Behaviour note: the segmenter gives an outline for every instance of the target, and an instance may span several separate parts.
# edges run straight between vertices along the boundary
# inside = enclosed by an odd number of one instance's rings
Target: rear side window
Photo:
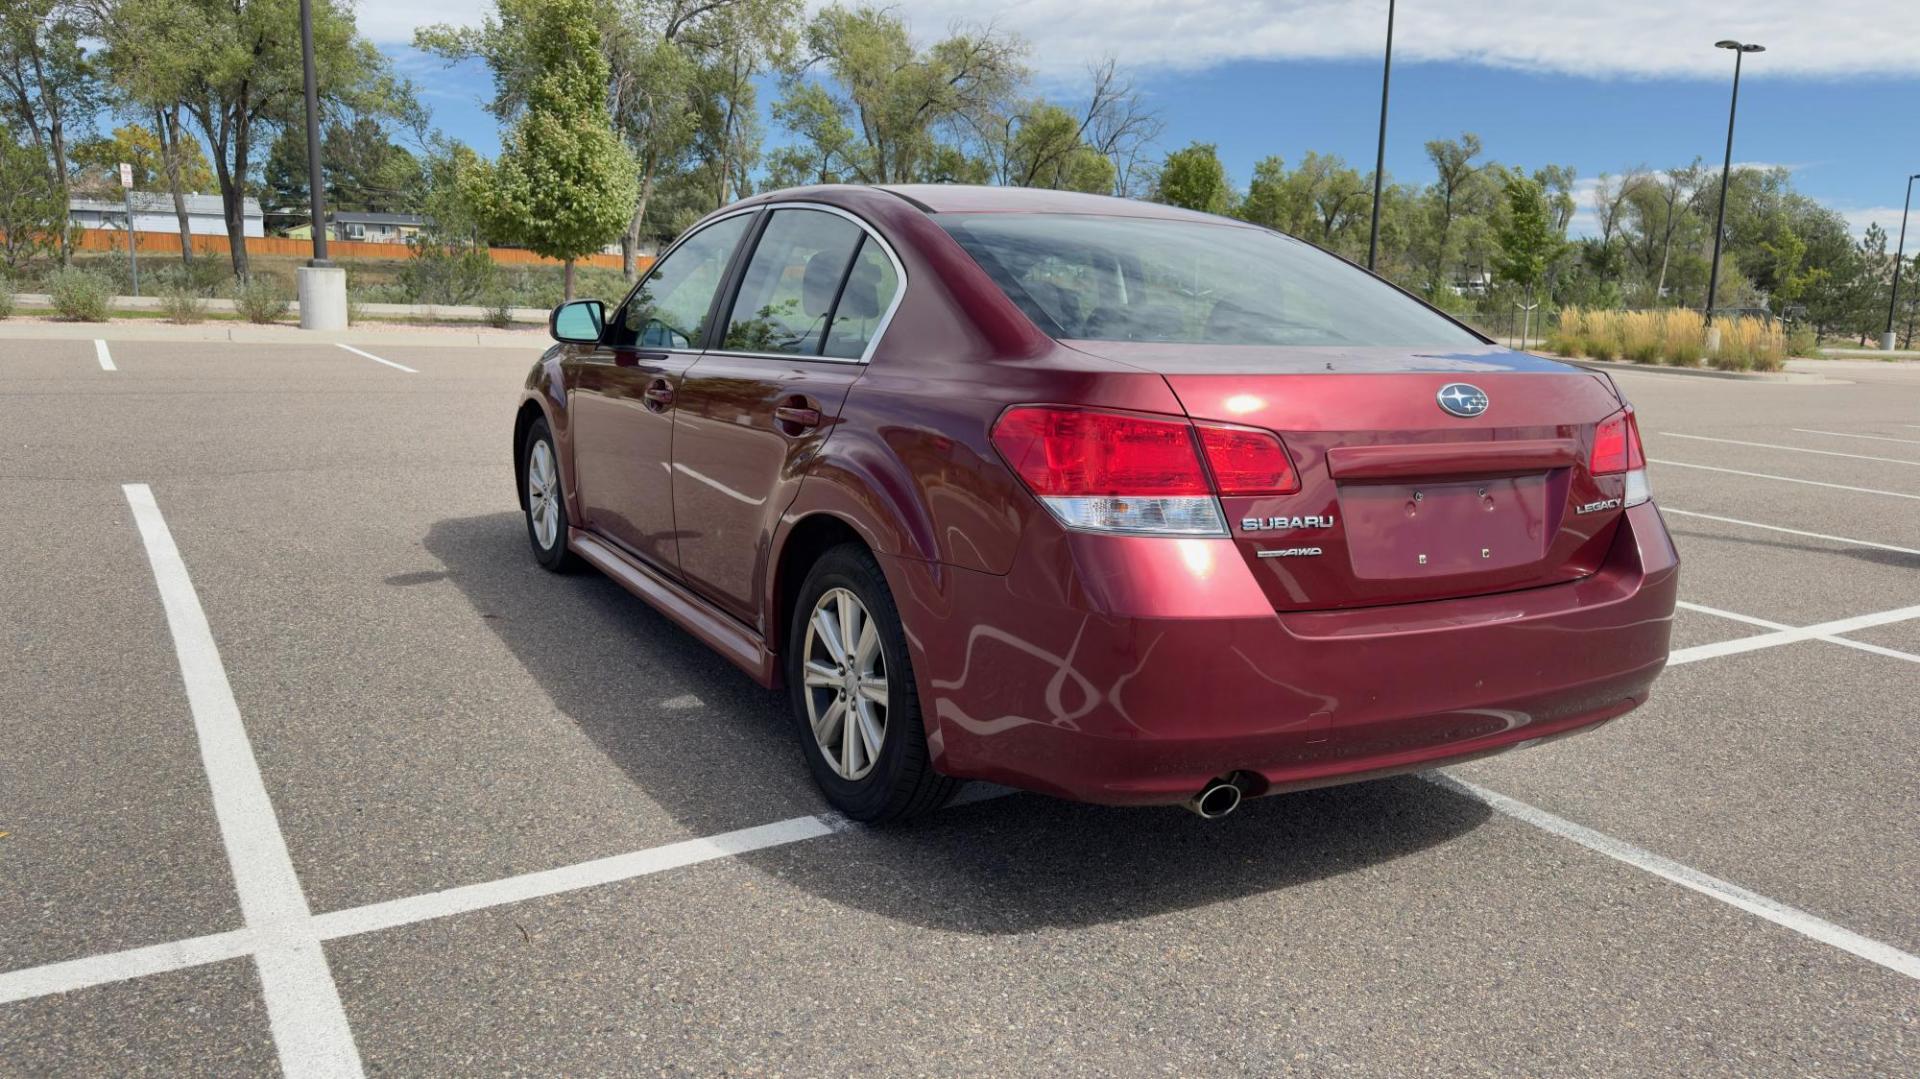
[[[622,313],[608,332],[606,345],[687,349],[698,348],[704,336],[707,317],[732,256],[753,216],[743,213],[715,223],[685,240],[654,266],[623,307]]]
[[[890,304],[898,280],[888,259],[858,225],[843,217],[822,211],[790,208],[774,210],[747,266],[730,315],[722,348],[732,351],[859,359],[885,304]],[[872,264],[876,258],[886,268],[883,274]]]
[[[852,359],[860,358],[879,328],[899,288],[899,277],[891,260],[877,242],[868,236],[863,241],[841,294],[822,353],[827,356]]]
[[[983,213],[934,216],[1041,329],[1062,339],[1256,345],[1444,347],[1479,346],[1476,336],[1358,268],[1292,238],[1257,228],[1202,222],[1089,215]]]

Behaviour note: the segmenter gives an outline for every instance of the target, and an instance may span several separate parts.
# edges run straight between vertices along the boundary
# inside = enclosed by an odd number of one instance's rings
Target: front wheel
[[[567,547],[567,534],[569,525],[555,443],[546,419],[542,417],[532,423],[522,447],[522,462],[525,485],[523,502],[529,538],[537,561],[551,572],[568,572],[578,567],[578,559]]]
[[[877,562],[865,548],[848,543],[827,552],[810,570],[801,589],[790,630],[786,672],[796,724],[811,771],[833,807],[852,819],[869,822],[899,821],[940,807],[958,784],[933,770],[905,641],[898,615]]]

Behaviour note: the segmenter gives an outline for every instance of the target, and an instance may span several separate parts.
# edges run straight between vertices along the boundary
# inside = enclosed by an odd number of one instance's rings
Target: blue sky
[[[1669,4],[1661,0],[1614,0],[1601,20],[1553,0],[1411,0],[1401,3],[1387,157],[1389,176],[1424,183],[1432,177],[1422,143],[1472,130],[1495,160],[1528,166],[1571,164],[1584,181],[1639,164],[1662,169],[1700,157],[1717,166],[1723,149],[1733,55],[1710,47],[1717,35],[1769,42],[1769,52],[1749,57],[1742,80],[1735,162],[1789,165],[1799,188],[1846,214],[1857,231],[1870,219],[1895,229],[1905,176],[1920,169],[1920,2],[1913,0],[1831,0],[1817,8],[1784,0]],[[939,33],[955,21],[989,18],[1037,43],[1029,61],[1041,91],[1069,101],[1083,91],[1085,63],[1114,54],[1167,123],[1162,150],[1196,141],[1215,142],[1237,183],[1244,184],[1255,159],[1271,153],[1296,162],[1308,149],[1339,154],[1363,172],[1372,167],[1379,98],[1379,45],[1386,4],[1357,0],[1248,0],[1214,8],[1169,0],[1109,0],[1103,5],[925,0],[897,5],[922,37]],[[423,92],[442,129],[488,153],[498,145],[495,126],[482,107],[491,87],[484,67],[469,63],[450,70],[404,45],[410,23],[478,20],[483,0],[427,0],[409,15],[362,7],[361,21]],[[768,119],[770,143],[785,137]]]

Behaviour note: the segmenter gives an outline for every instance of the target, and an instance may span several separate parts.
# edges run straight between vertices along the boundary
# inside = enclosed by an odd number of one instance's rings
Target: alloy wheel
[[[864,778],[876,764],[887,732],[888,682],[879,631],[865,605],[848,589],[835,587],[820,596],[809,619],[802,652],[805,706],[812,733],[824,760],[839,777],[850,781]]]
[[[561,514],[559,485],[556,464],[550,443],[543,438],[534,443],[530,454],[527,472],[528,512],[536,540],[543,550],[552,550],[559,535]]]

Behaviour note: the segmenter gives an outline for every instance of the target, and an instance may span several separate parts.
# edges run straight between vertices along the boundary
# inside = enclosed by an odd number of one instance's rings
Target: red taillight
[[[1211,493],[1195,449],[1192,425],[1184,420],[1163,420],[1127,414],[1023,405],[1006,411],[992,430],[992,442],[1032,491],[1041,497],[1119,495],[1152,496],[1203,496]]]
[[[1601,422],[1596,429],[1589,471],[1595,475],[1615,474],[1644,468],[1644,457],[1633,412],[1629,409],[1616,414]]]
[[[1300,487],[1299,478],[1283,445],[1277,436],[1259,429],[1199,424],[1198,431],[1219,492],[1224,495],[1268,495],[1296,493]]]

